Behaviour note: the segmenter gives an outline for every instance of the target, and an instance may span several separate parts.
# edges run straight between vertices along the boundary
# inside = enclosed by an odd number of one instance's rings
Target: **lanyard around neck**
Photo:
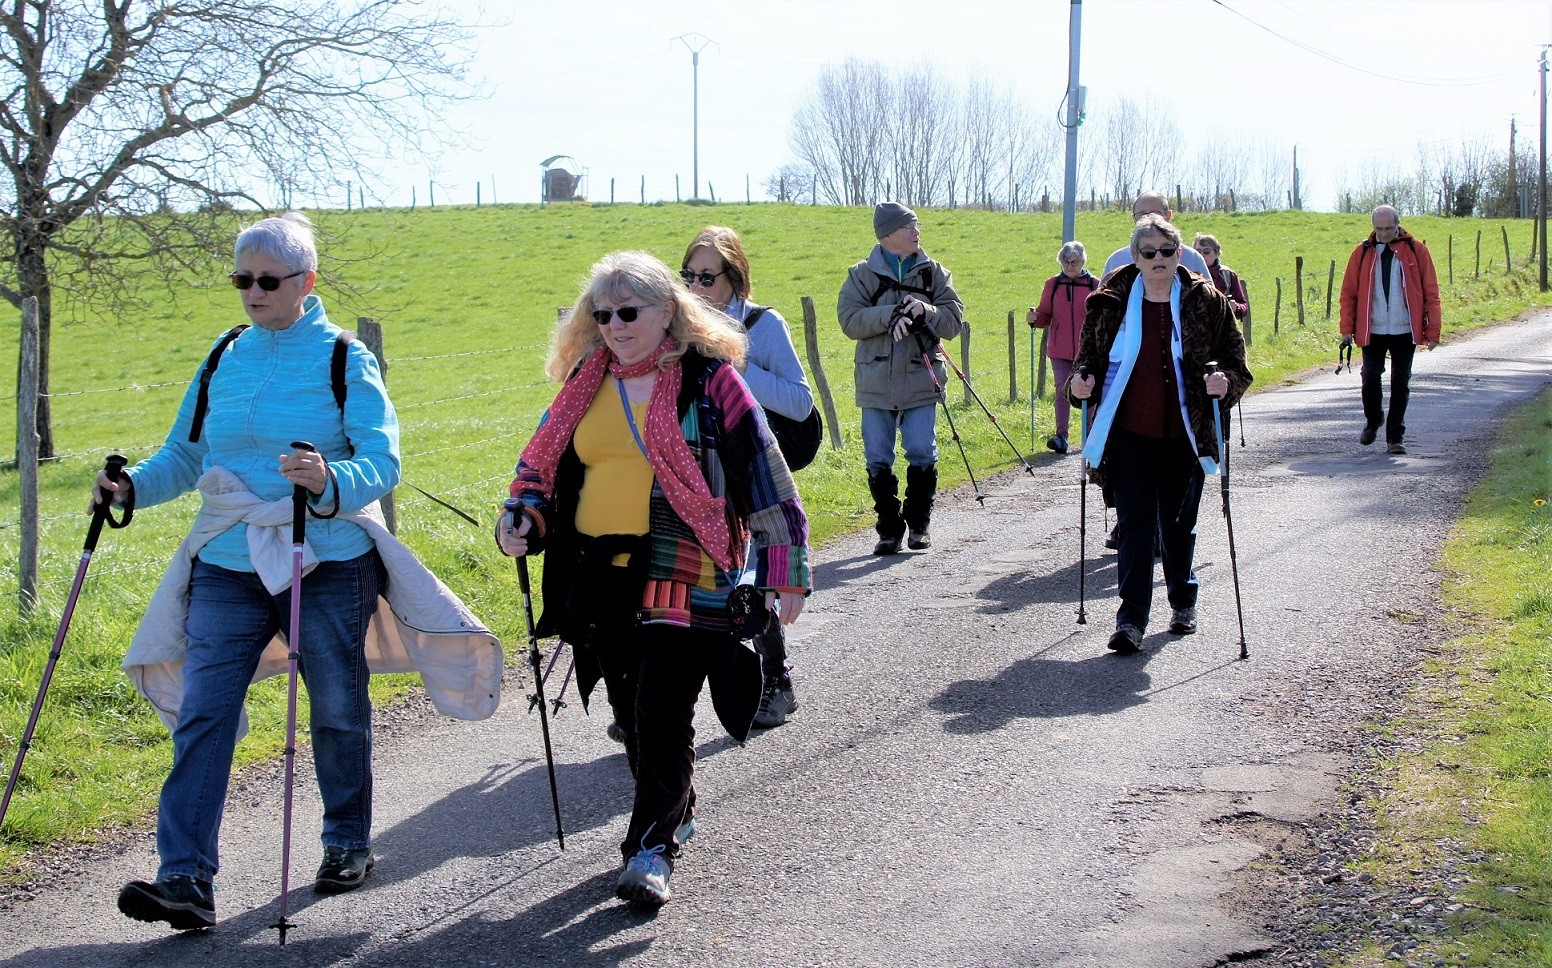
[[[650,461],[643,439],[636,424],[632,408],[623,381],[616,380],[617,387],[627,421],[636,444],[644,457]]]

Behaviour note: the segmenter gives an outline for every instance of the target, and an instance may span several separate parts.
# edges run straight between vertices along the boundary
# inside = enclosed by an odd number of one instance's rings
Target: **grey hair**
[[[1371,215],[1371,225],[1374,218],[1384,214],[1388,214],[1392,222],[1399,227],[1400,221],[1399,212],[1394,206],[1387,204],[1382,204],[1374,209]]]
[[[303,213],[293,211],[279,217],[265,218],[242,230],[237,237],[234,248],[234,258],[239,259],[246,255],[267,257],[279,262],[291,271],[317,270],[318,260],[311,222]]]
[[[1084,244],[1078,241],[1074,240],[1065,243],[1059,251],[1058,256],[1059,263],[1063,262],[1069,258],[1075,256],[1086,261],[1086,250]]]
[[[1140,217],[1135,224],[1130,247],[1131,254],[1135,257],[1139,254],[1141,237],[1148,234],[1159,234],[1164,236],[1177,246],[1182,244],[1182,234],[1174,225],[1159,215],[1149,214]]]

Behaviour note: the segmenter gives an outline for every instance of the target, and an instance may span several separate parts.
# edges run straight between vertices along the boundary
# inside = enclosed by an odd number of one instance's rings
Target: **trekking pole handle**
[[[95,550],[104,522],[114,528],[124,527],[131,521],[132,509],[126,504],[121,518],[115,520],[112,515],[112,500],[105,495],[103,500],[93,504],[92,514],[84,547],[84,553],[90,553]],[[103,472],[110,482],[118,483],[122,478],[122,472],[128,460],[120,454],[111,454],[106,459]]]
[[[292,545],[300,545],[304,542],[305,534],[305,524],[307,505],[307,490],[301,484],[294,484],[292,498],[293,502]],[[291,441],[291,447],[295,450],[310,452],[316,452],[316,448],[309,441]]]

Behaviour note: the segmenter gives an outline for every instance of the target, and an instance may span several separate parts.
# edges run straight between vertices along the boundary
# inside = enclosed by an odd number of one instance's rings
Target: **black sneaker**
[[[754,725],[764,728],[770,728],[784,724],[791,713],[799,707],[790,679],[784,683],[781,678],[766,678],[759,706],[753,721]]]
[[[117,901],[118,909],[129,918],[149,923],[165,921],[175,930],[184,931],[208,929],[216,924],[212,884],[184,875],[172,875],[153,882],[133,881],[122,888]]]
[[[617,721],[611,721],[606,728],[606,734],[610,740],[622,745],[626,745],[628,737],[624,728]]]
[[[1394,455],[1405,455],[1407,452],[1405,446],[1399,441],[1388,443],[1387,450],[1388,453]]]
[[[1143,637],[1141,630],[1129,625],[1123,624],[1118,626],[1116,631],[1107,643],[1107,647],[1118,654],[1125,655],[1134,654],[1140,651],[1140,645]]]
[[[918,530],[910,529],[907,545],[911,550],[925,550],[931,547],[931,540],[930,533],[925,529]]]
[[[1118,550],[1117,528],[1113,528],[1103,542],[1104,548],[1111,550]]]
[[[325,846],[323,860],[316,875],[314,887],[318,894],[337,894],[354,890],[360,886],[375,865],[375,857],[370,848],[349,849],[333,846]]]
[[[1188,635],[1196,633],[1198,627],[1195,607],[1177,609],[1173,611],[1171,620],[1168,629],[1171,634],[1178,635]]]
[[[874,548],[873,553],[876,555],[891,555],[899,553],[903,535],[897,535],[892,537],[883,537],[879,539]]]
[[[1048,449],[1058,454],[1066,454],[1068,451],[1068,443],[1066,437],[1059,435],[1054,435],[1045,442]]]
[[[1361,433],[1359,439],[1360,444],[1366,446],[1371,445],[1376,439],[1379,424],[1367,424]]]

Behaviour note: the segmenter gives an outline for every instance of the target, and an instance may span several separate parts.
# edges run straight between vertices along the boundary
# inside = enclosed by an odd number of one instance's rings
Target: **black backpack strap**
[[[248,328],[248,324],[241,324],[230,329],[220,339],[210,353],[201,369],[195,410],[188,439],[192,443],[198,441],[202,433],[203,424],[208,411],[209,401],[209,387],[214,374],[227,347]]]
[[[742,321],[747,333],[753,326],[762,316],[766,312],[768,307],[753,305],[746,306],[746,312]]]
[[[343,412],[346,400],[346,371],[349,344],[356,340],[356,334],[349,330],[342,330],[336,337],[331,360],[331,383],[333,394],[337,407]]]

